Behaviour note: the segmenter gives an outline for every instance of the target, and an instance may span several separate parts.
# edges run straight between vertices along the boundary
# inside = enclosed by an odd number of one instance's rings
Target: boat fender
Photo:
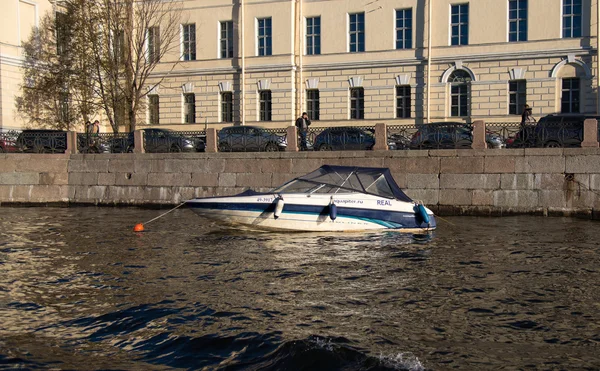
[[[282,212],[284,207],[284,201],[282,197],[278,197],[276,201],[275,209],[274,214],[274,218],[277,219],[278,219]]]
[[[415,207],[415,212],[419,219],[423,222],[427,224],[430,222],[429,217],[425,208],[422,204],[416,204]]]
[[[329,215],[331,220],[335,220],[337,217],[337,207],[332,201],[329,206]]]

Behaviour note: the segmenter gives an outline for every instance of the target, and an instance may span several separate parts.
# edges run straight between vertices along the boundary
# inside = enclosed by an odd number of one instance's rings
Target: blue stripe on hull
[[[430,223],[426,224],[421,222],[414,213],[388,211],[367,209],[349,208],[338,206],[337,211],[338,217],[352,218],[366,221],[378,224],[384,227],[393,229],[404,228],[436,228],[435,218],[430,218]],[[188,203],[191,208],[200,210],[204,209],[223,210],[248,211],[263,213],[272,213],[275,209],[275,203],[222,203]],[[286,203],[282,215],[297,214],[307,214],[324,217],[329,217],[329,213],[328,206],[320,206],[289,204]]]

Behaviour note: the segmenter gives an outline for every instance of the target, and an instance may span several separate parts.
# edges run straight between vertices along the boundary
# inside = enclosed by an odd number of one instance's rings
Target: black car
[[[25,129],[18,136],[16,142],[17,151],[28,153],[65,153],[67,148],[67,131],[44,129]]]
[[[332,127],[324,130],[315,137],[312,145],[315,150],[323,151],[338,150],[371,150],[375,144],[375,137],[372,129],[365,129],[357,127]]]
[[[546,147],[551,148],[574,147],[580,147],[583,140],[583,129],[585,119],[591,118],[596,119],[596,116],[574,115],[548,115],[543,117],[536,123],[522,125],[518,132],[513,136],[507,140],[507,147],[512,148]]]
[[[437,123],[423,124],[418,126],[418,130],[414,134],[409,145],[409,149],[467,149],[472,147],[473,140],[472,131],[472,126],[461,122],[439,122]],[[501,136],[490,132],[486,132],[485,140],[489,148],[505,148],[505,143]]]
[[[183,133],[167,129],[162,129],[150,128],[148,129],[142,129],[145,144],[144,147],[146,153],[184,152],[201,152],[205,151],[205,139],[198,136],[194,137],[188,136]],[[134,138],[134,133],[130,132],[126,138],[120,138],[118,137],[112,138],[110,142],[111,152],[116,153],[129,152],[133,152],[135,147]]]
[[[256,126],[232,126],[221,129],[218,133],[218,148],[220,152],[244,151],[253,152],[257,152],[264,151],[269,152],[284,151],[287,147],[287,141],[285,135],[279,135],[264,128]]]

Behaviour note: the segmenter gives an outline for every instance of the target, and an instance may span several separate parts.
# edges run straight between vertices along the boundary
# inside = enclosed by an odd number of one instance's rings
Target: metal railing
[[[8,131],[4,132],[0,132],[0,153],[13,153],[18,152],[17,141],[19,135],[19,131]]]
[[[486,124],[486,131],[496,133],[504,138],[507,148],[551,148],[580,147],[583,140],[583,121],[579,120],[571,120],[559,121],[546,120],[535,123],[529,123],[525,124],[517,123],[492,123]]]
[[[403,141],[404,149],[422,150],[435,149],[466,149],[471,148],[473,140],[472,133],[472,124],[437,123],[425,124],[417,125],[413,128],[407,128],[399,134]],[[412,134],[409,142],[407,138],[409,134]],[[388,141],[391,140],[390,135],[388,135]]]
[[[206,131],[177,131],[154,129],[144,129],[144,148],[145,152],[150,153],[188,152],[201,152],[205,151],[206,143]],[[132,144],[133,142],[133,135],[132,137]]]
[[[336,150],[334,151],[345,150],[372,150],[375,144],[375,126],[353,126],[351,127],[309,128],[306,137],[306,145],[302,145],[302,133],[299,133],[299,140],[300,148],[306,150],[327,151]]]
[[[287,129],[267,129],[259,127],[249,126],[236,126],[222,129],[217,134],[217,144],[219,152],[269,152],[284,151],[287,147]]]
[[[393,125],[387,126],[387,132],[388,150],[406,150],[411,149],[411,143],[412,139],[418,131],[417,125],[404,124],[406,125]]]
[[[77,147],[79,153],[122,153],[133,152],[133,134],[129,133],[77,133]]]
[[[12,131],[0,133],[0,152],[15,153],[65,153],[67,149],[67,132],[46,130],[34,131],[27,130],[20,132]]]

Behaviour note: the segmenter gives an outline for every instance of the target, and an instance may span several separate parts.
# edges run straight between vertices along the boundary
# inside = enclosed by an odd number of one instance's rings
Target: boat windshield
[[[295,179],[274,190],[277,193],[305,193],[310,194],[314,193],[325,194],[348,193],[363,193],[410,202],[413,201],[397,186],[388,168],[373,168],[342,166],[332,166],[326,165],[308,174]]]

